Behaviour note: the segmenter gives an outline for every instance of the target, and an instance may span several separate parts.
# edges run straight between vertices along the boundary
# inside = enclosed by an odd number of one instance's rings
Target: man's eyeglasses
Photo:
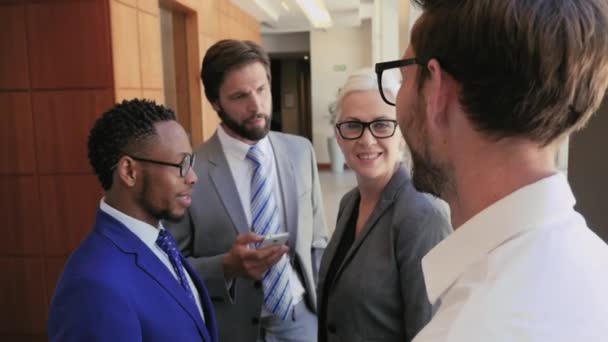
[[[370,122],[354,121],[346,121],[338,123],[335,125],[341,137],[346,140],[354,140],[358,139],[363,135],[365,128],[368,128],[373,136],[378,139],[385,139],[393,136],[396,130],[397,122],[396,120],[386,119],[381,119],[377,120],[374,120]]]
[[[377,75],[378,85],[381,97],[388,104],[394,106],[396,101],[391,97],[387,97],[384,91],[383,82],[383,76],[385,76],[387,71],[391,69],[400,68],[410,65],[416,65],[414,64],[423,65],[415,58],[410,58],[406,59],[403,59],[392,61],[377,63],[375,65],[375,71]]]
[[[148,159],[136,157],[128,154],[125,154],[129,157],[137,161],[151,163],[161,165],[171,166],[179,168],[179,173],[182,178],[186,176],[191,169],[192,169],[195,162],[195,155],[191,154],[186,154],[180,163],[176,164],[177,163],[171,163],[167,162]]]

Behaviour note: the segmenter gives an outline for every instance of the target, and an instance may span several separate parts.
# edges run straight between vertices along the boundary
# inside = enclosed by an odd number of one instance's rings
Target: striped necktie
[[[273,191],[273,180],[271,176],[270,162],[257,145],[253,145],[249,150],[247,158],[252,161],[254,168],[251,184],[251,200],[252,228],[255,233],[260,235],[275,234],[280,232],[279,212],[275,201],[275,197]],[[265,273],[262,281],[264,293],[264,307],[270,312],[281,319],[285,320],[292,311],[294,305],[293,300],[293,295],[290,288],[289,280],[291,272],[291,266],[288,261],[285,255]]]

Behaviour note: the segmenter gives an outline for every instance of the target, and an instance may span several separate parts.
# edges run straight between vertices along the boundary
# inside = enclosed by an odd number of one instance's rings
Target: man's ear
[[[449,93],[451,84],[448,79],[448,75],[444,70],[436,59],[431,59],[427,64],[427,68],[429,72],[429,76],[424,85],[424,89],[427,113],[426,113],[428,122],[438,128],[444,127],[449,123],[447,110],[448,106]]]
[[[135,161],[128,156],[124,156],[117,162],[116,172],[115,174],[118,181],[119,181],[127,187],[134,187],[135,183],[138,176],[138,170],[135,166]]]

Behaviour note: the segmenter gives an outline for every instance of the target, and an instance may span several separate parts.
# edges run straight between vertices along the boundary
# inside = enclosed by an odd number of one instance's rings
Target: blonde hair
[[[347,79],[345,83],[341,88],[338,94],[336,105],[336,118],[341,118],[342,103],[344,98],[351,93],[355,92],[375,90],[379,92],[378,87],[377,74],[370,68],[363,68],[352,73]],[[392,73],[385,72],[383,75],[383,81],[382,85],[385,94],[389,97],[395,98],[400,86],[400,80]]]

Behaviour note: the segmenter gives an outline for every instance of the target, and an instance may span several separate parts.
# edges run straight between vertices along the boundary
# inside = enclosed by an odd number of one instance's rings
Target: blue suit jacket
[[[205,317],[204,323],[196,306],[166,267],[144,243],[121,223],[103,211],[98,210],[95,227],[69,259],[58,283],[50,308],[48,324],[49,340],[54,341],[195,341],[218,342],[214,312],[206,288],[184,258],[184,264],[199,292]]]

